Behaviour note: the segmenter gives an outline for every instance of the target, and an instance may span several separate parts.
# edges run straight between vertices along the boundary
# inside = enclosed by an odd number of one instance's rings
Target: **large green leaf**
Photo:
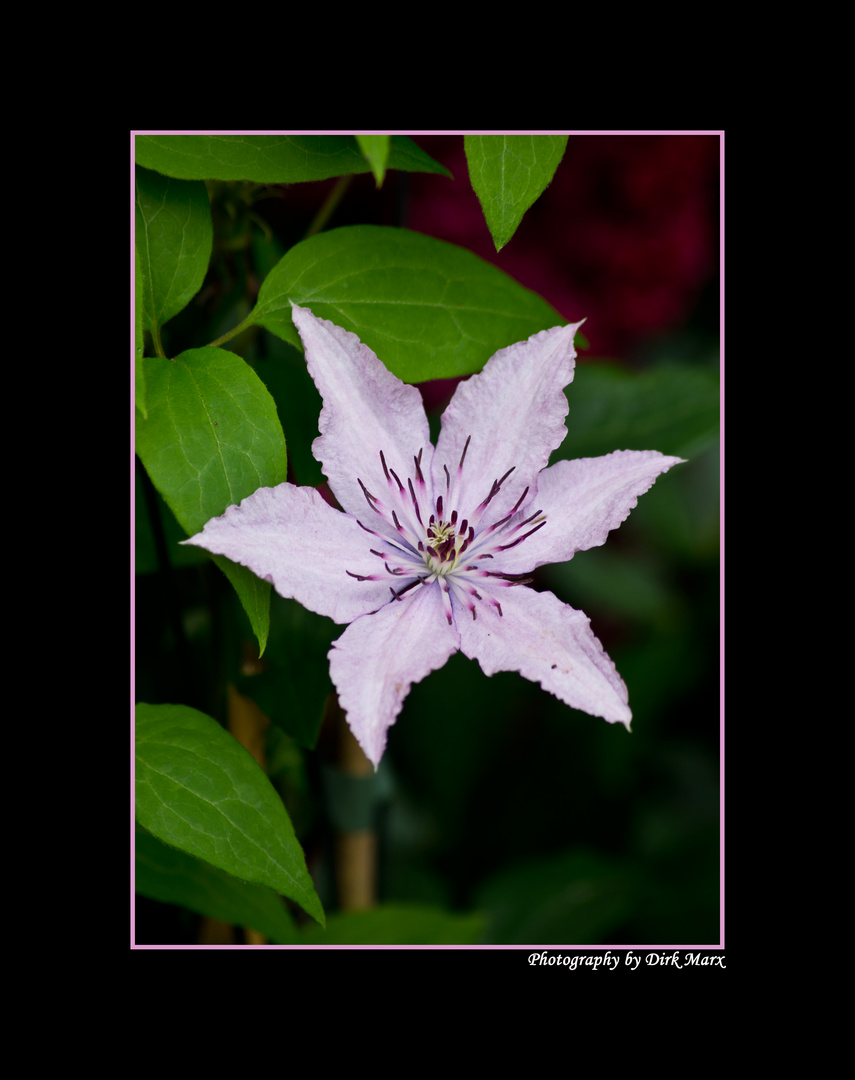
[[[188,536],[200,531],[205,523],[263,486],[274,486],[286,480],[287,464],[285,441],[274,402],[255,372],[237,355],[211,346],[186,351],[173,360],[154,357],[145,360],[148,419],[136,415],[136,449],[150,477]],[[270,586],[245,568],[217,555],[213,558],[234,584],[263,652],[268,632]]]
[[[355,137],[350,135],[304,135],[283,133],[264,135],[137,135],[135,139],[135,158],[137,163],[168,176],[186,179],[246,180],[261,183],[288,183],[312,181],[372,171],[372,166],[362,153]],[[451,175],[405,135],[391,136],[385,168]]]
[[[140,825],[166,844],[205,861],[238,878],[267,887],[295,901],[318,922],[324,924],[324,914],[305,864],[304,856],[283,803],[262,769],[243,746],[208,716],[184,705],[136,705],[135,736],[136,817]]]
[[[465,375],[480,370],[494,352],[543,329],[566,322],[547,302],[468,250],[411,231],[383,226],[351,226],[319,234],[292,247],[263,282],[251,319],[300,349],[302,345],[291,318],[291,300],[357,334],[396,376],[409,383]]]
[[[550,182],[566,148],[567,135],[487,135],[466,135],[464,142],[470,179],[481,205],[497,251],[510,240],[526,212]]]
[[[201,287],[211,256],[213,236],[210,205],[205,185],[198,181],[174,180],[138,167],[136,174],[135,240],[143,279],[145,328],[157,335],[160,327],[184,308]]]
[[[240,880],[211,865],[174,848],[169,847],[138,827],[135,838],[135,892],[151,899],[177,905],[235,926],[250,927],[276,943],[293,943],[300,940],[292,918],[280,899],[272,890]]]

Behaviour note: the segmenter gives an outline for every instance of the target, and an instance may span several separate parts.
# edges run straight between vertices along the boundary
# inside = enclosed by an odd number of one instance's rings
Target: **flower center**
[[[530,515],[520,510],[530,489],[526,487],[511,510],[495,520],[490,519],[491,503],[515,468],[510,469],[499,479],[494,479],[486,497],[466,518],[460,519],[456,507],[447,518],[443,495],[438,495],[427,525],[423,520],[422,507],[430,507],[431,498],[421,467],[422,450],[414,459],[414,474],[403,483],[394,469],[389,468],[381,450],[380,459],[386,481],[387,495],[381,498],[369,491],[361,479],[357,478],[368,505],[384,522],[376,531],[357,519],[358,526],[380,541],[379,547],[370,547],[369,552],[383,562],[383,572],[368,574],[346,573],[359,581],[388,580],[392,601],[401,600],[407,592],[419,586],[436,583],[441,588],[444,611],[450,625],[453,621],[452,595],[457,605],[477,618],[476,601],[490,604],[502,616],[502,609],[496,594],[503,588],[526,582],[531,579],[502,572],[495,562],[485,564],[484,560],[494,560],[504,551],[517,545],[546,524],[546,518],[539,510]],[[443,466],[446,478],[445,503],[451,503],[457,496],[471,435],[464,447],[454,480],[447,466]]]
[[[425,544],[429,551],[425,551],[425,562],[430,572],[444,576],[456,569],[462,555],[474,537],[474,528],[469,528],[465,519],[458,525],[458,515],[456,510],[452,511],[450,518],[447,522],[442,520],[441,513],[442,499],[439,498],[437,508],[437,515],[431,515],[426,532]]]

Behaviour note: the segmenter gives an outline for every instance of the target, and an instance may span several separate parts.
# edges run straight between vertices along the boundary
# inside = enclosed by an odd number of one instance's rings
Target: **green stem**
[[[346,192],[352,181],[353,176],[345,176],[340,178],[319,210],[306,233],[304,239],[311,237],[322,230]]]
[[[253,312],[249,312],[251,313],[237,326],[219,338],[208,344],[211,346],[218,346],[235,337],[241,333],[250,326],[254,324]]]
[[[352,181],[353,176],[345,176],[338,181],[319,210],[306,233],[304,239],[314,235],[322,230],[342,199]],[[211,342],[209,346],[218,346],[235,337],[254,323],[252,311],[239,325],[216,340]]]
[[[166,359],[165,353],[162,344],[160,334],[160,329],[159,325],[155,325],[152,331],[152,341],[156,355],[161,358]]]

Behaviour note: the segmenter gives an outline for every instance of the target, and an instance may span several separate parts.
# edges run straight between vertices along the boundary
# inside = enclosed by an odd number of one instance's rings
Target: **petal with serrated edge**
[[[460,384],[443,415],[433,466],[434,489],[438,494],[446,484],[443,466],[447,466],[453,479],[466,446],[465,462],[454,502],[463,513],[470,514],[489,494],[491,484],[505,475],[510,468],[514,470],[490,504],[494,519],[509,511],[547,463],[551,452],[557,448],[566,436],[565,418],[569,407],[563,389],[572,381],[575,361],[574,335],[580,323],[542,331],[523,341],[496,352],[481,371]]]
[[[475,620],[463,613],[456,619],[463,654],[478,661],[485,674],[492,675],[499,671],[517,671],[569,705],[611,722],[630,723],[631,717],[626,686],[592,630],[587,616],[562,602],[550,592],[539,593],[523,585],[500,590],[501,615],[490,605],[480,604]]]
[[[377,608],[389,599],[388,581],[357,580],[354,575],[371,575],[377,568],[366,543],[366,535],[354,519],[328,505],[316,489],[283,483],[274,488],[261,488],[236,506],[229,507],[223,515],[208,522],[202,532],[183,542],[226,557],[249,568],[259,577],[272,583],[282,597],[296,599],[308,609],[331,618],[338,623],[346,623]]]
[[[367,757],[377,766],[385,748],[388,730],[399,714],[411,686],[442,666],[459,647],[458,633],[447,621],[443,609],[440,589],[435,586],[418,586],[409,594],[387,604],[374,614],[354,621],[334,644],[329,654],[330,674],[349,725]]]
[[[574,553],[604,544],[610,531],[619,527],[627,518],[641,495],[648,491],[658,477],[683,459],[666,456],[655,451],[616,451],[601,457],[559,461],[539,474],[536,499],[528,505],[530,512],[537,508],[546,518],[546,524],[518,545],[496,556],[494,568],[508,572],[527,572],[543,564],[569,561]]]
[[[374,494],[382,496],[381,481],[386,482],[379,453],[384,453],[385,463],[403,482],[414,473],[414,458],[423,450],[421,467],[429,477],[432,451],[428,423],[419,390],[395,377],[356,335],[312,314],[309,309],[292,305],[294,323],[303,341],[308,369],[323,399],[323,407],[319,421],[320,436],[313,443],[313,454],[320,463],[338,502],[346,512],[358,516],[366,514],[366,502],[359,480]]]

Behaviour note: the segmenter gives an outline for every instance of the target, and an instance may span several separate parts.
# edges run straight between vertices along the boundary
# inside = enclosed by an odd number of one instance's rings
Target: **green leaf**
[[[144,326],[159,338],[159,328],[184,308],[201,287],[211,256],[213,234],[209,199],[204,183],[170,179],[138,167],[136,174],[135,242],[138,249],[144,289]]]
[[[667,362],[639,374],[604,364],[585,364],[577,366],[574,382],[566,389],[569,405],[567,421],[568,434],[552,460],[602,455],[618,449],[654,450],[691,459],[709,447],[718,436],[720,424],[720,394],[718,369],[707,364]]]
[[[261,183],[288,183],[312,181],[371,171],[374,166],[366,161],[355,138],[350,135],[283,135],[138,135],[135,139],[135,157],[137,163],[168,176],[186,179],[246,180]],[[405,135],[390,137],[386,168],[407,171],[437,173],[450,176],[448,170],[434,160]]]
[[[263,282],[251,319],[300,349],[302,345],[291,318],[291,301],[310,308],[313,313],[357,334],[396,376],[409,383],[465,375],[480,370],[493,353],[538,331],[566,322],[546,301],[465,249],[407,230],[381,226],[351,226],[319,234],[292,247]]]
[[[264,935],[274,943],[296,943],[300,939],[292,918],[280,899],[272,890],[237,879],[209,864],[164,844],[137,826],[135,838],[135,892],[143,896],[166,903],[174,904],[236,926],[249,927]]]
[[[156,356],[145,359],[148,418],[136,417],[136,450],[155,486],[189,536],[201,530],[205,523],[263,486],[274,486],[286,480],[287,460],[284,437],[273,400],[256,374],[241,358],[225,350],[210,346],[186,351],[171,361]],[[270,587],[245,568],[217,555],[213,560],[224,570],[237,591],[263,652],[268,634]]]
[[[345,945],[349,944],[422,945],[451,945],[476,944],[483,940],[485,918],[479,913],[453,914],[440,909],[423,905],[395,904],[384,904],[369,910],[331,915],[326,930],[310,926],[301,935],[301,942],[305,944]]]
[[[389,153],[389,135],[357,135],[356,139],[362,153],[370,165],[375,177],[377,189],[381,187],[384,179]]]
[[[511,239],[526,212],[550,182],[565,151],[568,136],[554,135],[466,135],[464,141],[470,179],[481,205],[497,251]]]
[[[145,399],[145,385],[143,364],[144,346],[143,320],[144,298],[144,282],[138,248],[135,244],[135,272],[134,276],[135,296],[135,321],[134,325],[135,337],[134,381],[135,397],[135,406],[145,418],[147,414]]]
[[[199,858],[242,880],[265,886],[297,903],[322,926],[325,918],[287,812],[269,779],[244,747],[210,717],[187,706],[140,704],[136,705],[135,748],[136,816],[140,825],[166,844]]]

